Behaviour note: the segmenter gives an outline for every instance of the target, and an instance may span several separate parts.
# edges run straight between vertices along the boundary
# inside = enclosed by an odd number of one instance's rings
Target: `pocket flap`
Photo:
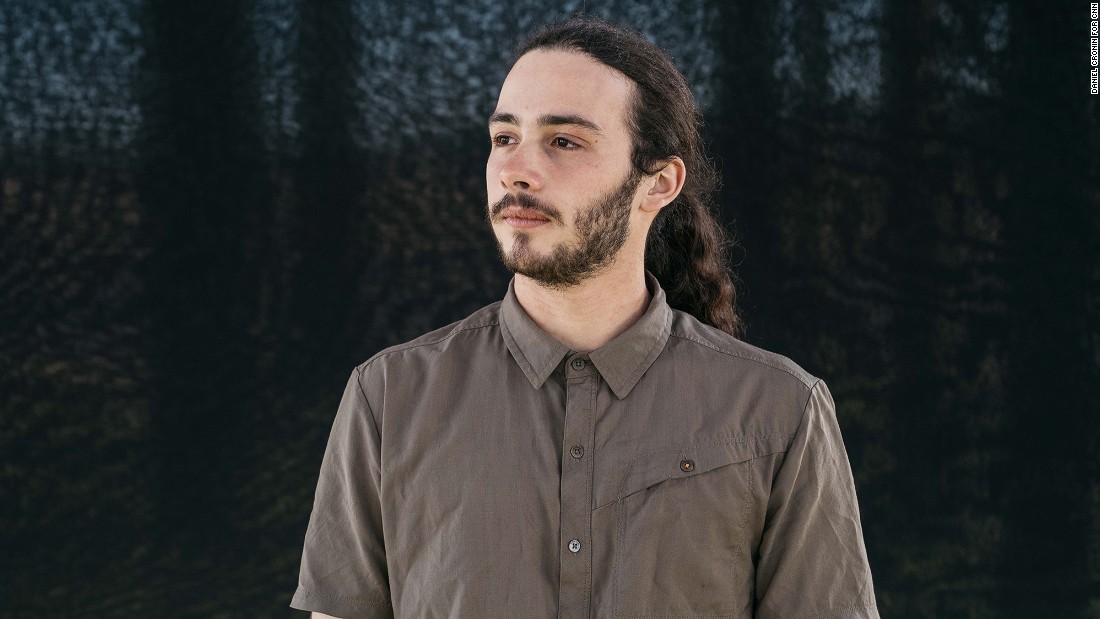
[[[729,465],[785,450],[788,437],[781,435],[771,435],[736,439],[717,439],[685,447],[655,450],[639,455],[630,462],[618,488],[614,489],[613,495],[597,497],[596,503],[597,507],[626,497],[668,480],[696,476]]]

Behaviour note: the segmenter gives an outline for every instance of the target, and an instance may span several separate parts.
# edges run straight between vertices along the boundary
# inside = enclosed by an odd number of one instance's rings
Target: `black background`
[[[318,468],[337,399],[352,367],[382,348],[456,320],[503,295],[508,281],[483,220],[486,125],[514,43],[536,25],[582,8],[579,3],[410,0],[404,3],[194,0],[189,2],[0,0],[0,614],[7,616],[287,616]],[[830,383],[855,474],[880,609],[887,617],[1100,617],[1100,482],[1097,389],[1100,367],[1100,214],[1098,98],[1088,96],[1088,3],[1011,0],[789,0],[586,2],[587,11],[639,27],[676,57],[705,108],[709,148],[723,171],[722,216],[742,241],[736,254],[749,342],[789,356]]]

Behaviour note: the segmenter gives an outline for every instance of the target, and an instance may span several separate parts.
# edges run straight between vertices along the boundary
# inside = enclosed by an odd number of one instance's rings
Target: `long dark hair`
[[[728,256],[731,240],[712,212],[712,197],[718,186],[718,175],[705,154],[700,134],[702,118],[686,80],[663,49],[649,42],[638,32],[613,25],[594,17],[576,16],[567,21],[543,26],[518,46],[515,60],[536,49],[554,49],[580,52],[620,72],[633,81],[636,87],[631,116],[628,120],[634,138],[632,164],[637,172],[648,175],[657,172],[670,157],[679,156],[686,166],[686,181],[678,197],[660,211],[649,231],[646,242],[645,265],[657,278],[667,295],[669,304],[731,335],[740,336],[744,327],[736,308],[736,292]]]

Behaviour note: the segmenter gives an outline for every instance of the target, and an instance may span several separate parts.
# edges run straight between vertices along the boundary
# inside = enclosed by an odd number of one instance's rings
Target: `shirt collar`
[[[618,398],[624,399],[664,348],[670,334],[672,313],[667,303],[665,294],[654,276],[646,271],[646,282],[651,294],[649,306],[640,318],[624,332],[606,344],[587,355]],[[568,347],[539,328],[521,307],[515,295],[513,277],[502,305],[502,332],[508,348],[534,388],[539,389],[569,351]]]

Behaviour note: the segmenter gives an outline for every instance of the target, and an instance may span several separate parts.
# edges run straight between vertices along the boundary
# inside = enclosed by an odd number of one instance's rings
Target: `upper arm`
[[[381,439],[373,412],[359,381],[360,375],[357,370],[349,380],[334,421],[321,468],[303,551],[298,588],[291,603],[292,607],[316,612],[321,609],[349,617],[392,617],[380,499],[380,459]]]
[[[823,382],[818,381],[811,390],[798,427],[776,475],[771,491],[757,565],[757,609],[759,617],[824,616],[839,612],[852,617],[878,617],[862,532],[852,473],[837,422],[832,397]]]

